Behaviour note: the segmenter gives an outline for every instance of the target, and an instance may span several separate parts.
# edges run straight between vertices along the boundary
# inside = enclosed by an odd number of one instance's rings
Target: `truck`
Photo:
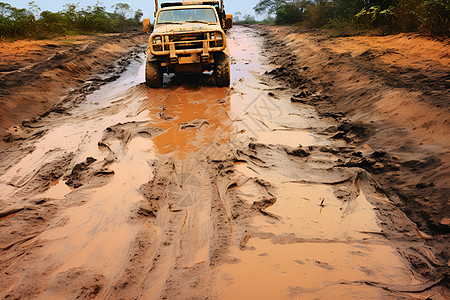
[[[163,74],[193,73],[200,74],[208,71],[212,72],[216,85],[220,87],[226,87],[230,85],[230,54],[226,39],[226,31],[232,27],[232,15],[226,15],[223,0],[217,1],[187,0],[176,2],[162,3],[160,8],[157,0],[155,0],[155,21],[146,52],[145,81],[148,86],[154,88],[160,88],[163,84]],[[151,25],[149,19],[144,19],[144,32],[151,32]]]

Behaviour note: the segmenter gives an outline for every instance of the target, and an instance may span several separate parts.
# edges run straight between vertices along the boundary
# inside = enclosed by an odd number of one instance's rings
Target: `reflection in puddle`
[[[54,182],[48,190],[44,193],[40,195],[39,196],[39,197],[44,198],[52,198],[59,199],[64,197],[72,191],[73,189],[66,185],[64,181],[61,178]]]
[[[234,92],[231,96],[230,113],[237,131],[242,132],[249,138],[262,144],[278,144],[292,147],[307,146],[329,145],[330,141],[314,132],[314,128],[320,125],[316,119],[320,119],[314,108],[291,103],[290,98],[291,94],[285,92],[273,81],[269,83],[263,81],[261,75],[271,70],[274,66],[269,66],[263,63],[261,57],[261,49],[263,49],[263,40],[256,36],[254,32],[248,32],[240,27],[232,29],[240,35],[245,36],[245,39],[229,39],[233,59],[232,68]],[[273,92],[272,96],[268,95],[269,90]],[[337,145],[343,142],[332,142]]]
[[[9,169],[4,175],[0,177],[0,181],[19,187],[24,185],[34,177],[44,163],[54,160],[60,157],[62,152],[66,151],[68,152],[77,147],[82,141],[85,131],[80,129],[80,126],[73,124],[68,124],[56,128],[47,133],[40,141],[35,144],[35,150],[26,156],[18,163]]]
[[[205,87],[189,89],[184,87],[179,87],[169,91],[162,89],[149,91],[146,109],[150,113],[150,117],[154,120],[151,125],[159,127],[167,132],[153,138],[157,151],[163,154],[171,152],[176,152],[179,158],[185,157],[187,153],[206,148],[212,141],[220,143],[224,143],[229,140],[229,135],[232,129],[230,120],[227,113],[229,109],[229,89],[225,88]]]
[[[145,77],[145,64],[141,63],[145,60],[145,55],[143,52],[137,59],[130,62],[130,64],[126,70],[120,77],[119,79],[112,82],[95,91],[87,97],[85,105],[93,105],[97,108],[108,107],[117,100],[121,100],[124,92],[126,93],[129,89],[135,86],[141,82]]]

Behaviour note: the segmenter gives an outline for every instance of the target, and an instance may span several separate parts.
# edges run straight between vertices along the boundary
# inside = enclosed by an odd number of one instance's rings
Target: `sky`
[[[133,10],[141,9],[144,13],[144,17],[153,17],[154,9],[154,0],[100,0],[107,9],[108,11],[112,11],[111,6],[117,3],[128,3]],[[62,10],[64,5],[68,3],[79,3],[81,7],[91,6],[96,4],[97,0],[33,0],[39,6],[41,10],[49,10],[54,12]],[[253,8],[259,0],[224,0],[225,7],[228,14],[231,13],[241,12],[242,16],[246,14],[255,15]],[[0,2],[5,2],[19,8],[28,8],[28,3],[32,0],[0,0]],[[172,2],[167,0],[161,0],[158,2]]]

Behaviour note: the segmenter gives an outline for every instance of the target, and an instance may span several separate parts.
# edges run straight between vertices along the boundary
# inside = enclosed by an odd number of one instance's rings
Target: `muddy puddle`
[[[34,182],[42,167],[67,156],[72,159],[68,169],[78,170],[67,177],[59,177],[48,184],[41,193],[36,193],[28,200],[50,203],[63,200],[69,206],[59,215],[51,220],[46,231],[27,241],[26,247],[40,248],[34,253],[42,262],[25,273],[31,278],[39,273],[46,273],[45,277],[32,282],[25,280],[22,284],[27,290],[39,282],[41,299],[61,299],[72,294],[71,288],[62,289],[58,286],[61,281],[67,282],[77,273],[82,285],[90,285],[93,280],[103,287],[98,296],[103,299],[114,293],[112,287],[122,275],[129,260],[130,252],[139,233],[144,231],[158,237],[162,230],[160,226],[137,220],[139,208],[145,200],[140,189],[143,184],[152,181],[155,161],[165,155],[173,156],[181,162],[189,155],[201,152],[205,155],[215,155],[215,147],[208,146],[227,142],[232,129],[231,121],[228,115],[230,103],[230,90],[226,88],[204,87],[176,84],[177,79],[165,78],[169,87],[158,90],[151,90],[143,84],[144,66],[142,62],[133,62],[128,69],[117,81],[107,84],[62,115],[51,115],[43,121],[42,127],[46,129],[31,151],[0,177],[2,197],[11,199],[23,193],[23,189]],[[171,206],[170,211],[188,207],[184,220],[183,230],[188,233],[191,223],[198,223],[197,218],[204,223],[209,221],[207,205],[190,203],[193,195],[205,196],[198,192],[199,180],[186,176],[188,170],[178,175],[179,187],[172,192],[178,200]],[[196,249],[194,257],[184,260],[188,267],[207,260],[208,248],[207,243]],[[165,285],[164,281],[140,288],[154,295],[162,292]],[[190,235],[195,242],[200,236],[198,230]],[[134,274],[144,283],[146,274]],[[0,221],[14,218],[15,214],[11,214]],[[163,216],[161,222],[168,221]],[[10,287],[16,286],[12,281]],[[170,270],[170,264],[165,273]]]
[[[218,285],[222,290],[219,297],[223,299],[253,298],[264,299],[348,299],[352,298],[369,299],[378,299],[395,298],[391,293],[384,291],[382,284],[380,287],[367,285],[366,281],[373,281],[379,283],[407,285],[417,283],[410,279],[411,275],[404,267],[405,263],[392,247],[338,243],[328,243],[274,244],[268,239],[252,239],[247,245],[253,249],[244,252],[237,250],[232,251],[232,255],[236,256],[240,261],[235,266],[228,265],[221,268],[223,272],[218,280]],[[381,260],[385,261],[389,259],[389,263],[381,265],[376,262]]]
[[[401,287],[406,289],[421,283],[410,270],[409,264],[383,234],[373,205],[369,203],[363,191],[356,187],[355,194],[350,200],[336,197],[337,190],[330,185],[301,183],[278,180],[283,178],[269,176],[265,179],[270,179],[275,188],[276,202],[264,211],[271,215],[253,218],[255,230],[248,241],[244,251],[235,246],[230,253],[238,263],[221,266],[217,278],[218,293],[220,299],[235,299],[243,296],[261,299],[340,299],[359,298],[364,299],[397,298],[397,294],[385,291],[385,287]],[[240,196],[250,203],[258,200],[258,190],[253,181],[249,181],[240,188]],[[254,166],[261,178],[264,171]],[[340,187],[346,191],[348,187]],[[249,174],[248,169],[243,172]]]
[[[67,185],[65,181],[60,178],[51,184],[49,189],[47,191],[40,195],[40,197],[45,198],[49,198],[58,199],[63,198],[70,193],[73,189]]]
[[[317,150],[324,146],[337,148],[347,146],[341,141],[331,141],[324,129],[334,125],[333,121],[318,116],[313,108],[290,101],[291,91],[263,76],[277,66],[266,64],[261,52],[264,40],[256,30],[236,26],[230,33],[232,88],[215,88],[204,75],[185,81],[178,77],[167,77],[163,89],[150,89],[143,84],[144,70],[143,60],[134,62],[118,80],[105,85],[63,114],[51,114],[42,121],[43,132],[30,151],[17,163],[0,176],[0,196],[7,200],[22,195],[16,206],[43,199],[48,203],[61,205],[61,212],[50,220],[46,230],[14,249],[31,248],[28,253],[37,263],[29,270],[19,254],[7,268],[17,268],[17,274],[4,281],[5,295],[19,295],[35,291],[40,299],[57,299],[75,297],[142,299],[190,299],[208,296],[219,299],[379,299],[409,297],[406,292],[423,283],[424,279],[414,273],[402,254],[403,244],[395,244],[381,224],[376,204],[390,202],[371,187],[370,180],[358,171],[335,167],[339,159],[331,153]],[[33,190],[43,166],[58,168],[63,160],[65,170]],[[301,145],[303,155],[293,155],[291,150]],[[402,215],[401,221],[411,227],[411,222]],[[12,214],[0,222],[9,221],[18,216]]]
[[[137,229],[128,222],[133,205],[142,199],[138,189],[141,185],[151,179],[152,171],[148,162],[155,158],[153,151],[153,141],[142,138],[135,138],[129,143],[127,151],[117,158],[121,161],[113,165],[110,169],[115,172],[112,180],[105,186],[97,189],[90,195],[86,195],[87,203],[81,206],[72,208],[60,218],[68,224],[45,232],[39,238],[49,240],[51,256],[65,263],[57,269],[56,273],[65,272],[72,268],[77,268],[85,266],[102,270],[102,274],[110,279],[115,277],[128,253],[126,245],[130,244]],[[87,190],[86,194],[91,191]]]
[[[158,152],[162,154],[173,152],[181,159],[190,153],[203,149],[213,141],[220,143],[225,143],[229,138],[232,128],[231,120],[228,115],[230,103],[230,90],[225,88],[220,89],[213,87],[205,87],[200,89],[194,88],[190,89],[185,87],[174,87],[169,90],[164,89],[148,92],[147,96],[148,100],[145,104],[145,110],[149,117],[159,116],[159,118],[150,123],[164,130],[162,134],[153,139]]]
[[[261,200],[261,184],[255,178],[270,186],[270,195],[277,199],[265,205],[264,214],[252,219],[253,231],[247,235],[245,247],[232,247],[230,254],[234,263],[222,265],[216,275],[215,290],[219,299],[395,299],[411,296],[399,290],[407,290],[423,283],[413,271],[396,246],[386,237],[377,213],[378,208],[368,201],[365,191],[359,187],[360,181],[357,174],[338,168],[332,168],[336,163],[336,157],[318,152],[304,158],[286,156],[284,150],[288,147],[330,146],[341,147],[346,144],[330,140],[328,136],[321,134],[326,127],[333,125],[331,121],[319,117],[309,108],[290,101],[279,86],[268,86],[260,77],[271,68],[258,61],[261,40],[253,33],[243,33],[247,38],[233,41],[240,45],[231,49],[246,49],[246,51],[235,51],[235,86],[236,93],[232,95],[231,114],[238,131],[244,134],[239,139],[247,139],[258,144],[253,154],[259,159],[235,164],[236,173],[251,179],[238,187],[238,194],[249,206]],[[384,195],[370,191],[372,197],[382,202],[390,203]],[[246,67],[250,61],[262,67]],[[404,222],[413,223],[405,218]]]
[[[299,146],[326,145],[330,142],[314,132],[320,132],[317,114],[312,107],[291,103],[289,94],[284,87],[272,81],[264,81],[264,74],[276,68],[263,63],[260,51],[263,47],[263,40],[253,32],[239,32],[239,35],[246,35],[244,39],[231,38],[232,52],[233,87],[235,91],[231,96],[231,108],[230,115],[233,119],[236,130],[242,133],[245,132],[245,136],[254,141],[265,144],[277,144],[295,147]]]

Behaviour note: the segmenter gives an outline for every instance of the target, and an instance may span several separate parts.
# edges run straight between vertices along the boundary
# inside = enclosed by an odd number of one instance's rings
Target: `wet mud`
[[[377,127],[350,121],[340,114],[324,113],[303,99],[327,98],[305,86],[300,92],[295,82],[309,83],[312,78],[276,64],[272,51],[266,51],[268,35],[262,28],[237,27],[229,31],[232,78],[232,88],[216,88],[210,75],[165,77],[163,89],[150,89],[142,83],[144,76],[143,55],[137,57],[119,78],[83,95],[83,100],[63,101],[58,112],[51,111],[36,119],[1,152],[0,181],[0,297],[31,299],[93,298],[102,299],[347,299],[444,299],[450,295],[446,286],[448,262],[443,256],[436,255],[436,238],[413,222],[376,176],[381,168],[402,169],[404,162],[364,144]]]
[[[33,128],[37,117],[50,110],[64,112],[61,102],[70,102],[73,106],[74,98],[84,99],[83,94],[96,90],[101,84],[118,78],[118,76],[130,62],[130,56],[136,56],[145,49],[148,37],[140,32],[127,32],[123,33],[87,36],[70,36],[45,40],[34,41],[22,40],[11,42],[0,42],[0,57],[0,146],[3,146],[3,140],[9,141],[19,137],[23,130],[29,127]]]
[[[296,92],[290,100],[296,103],[305,103],[315,106],[321,115],[335,118],[342,125],[328,128],[326,132],[334,133],[333,139],[344,140],[348,143],[356,146],[356,150],[343,153],[342,166],[363,168],[375,178],[385,192],[424,232],[433,237],[429,242],[435,249],[435,254],[445,261],[449,259],[448,237],[449,229],[446,222],[449,211],[448,200],[448,151],[449,143],[448,110],[449,88],[447,75],[450,65],[447,53],[449,49],[448,43],[413,35],[400,35],[374,38],[364,37],[329,37],[325,33],[314,35],[290,28],[267,28],[272,38],[267,39],[266,47],[280,54],[271,57],[272,62],[281,66],[268,73],[273,77],[294,87]],[[292,83],[293,76],[299,79]]]

